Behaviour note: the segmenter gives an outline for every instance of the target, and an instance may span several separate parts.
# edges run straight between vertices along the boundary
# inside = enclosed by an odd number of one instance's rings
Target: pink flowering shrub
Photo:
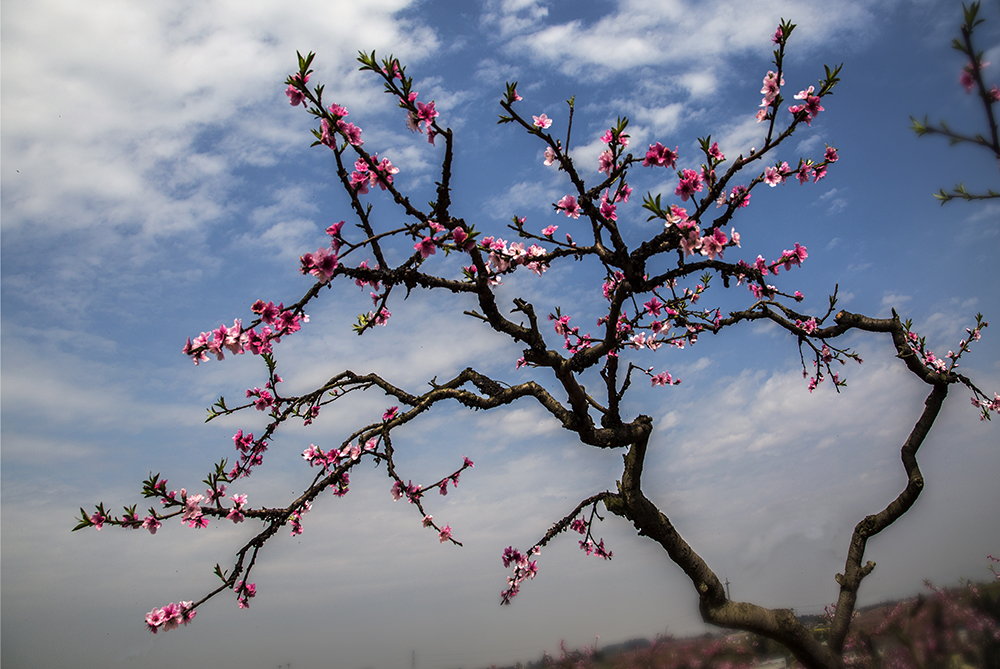
[[[853,669],[878,669],[882,667],[897,667],[901,669],[919,669],[925,667],[965,666],[978,667],[992,666],[1000,656],[1000,582],[978,584],[969,582],[958,588],[940,589],[925,581],[926,593],[888,606],[879,605],[855,614],[851,632],[846,642],[845,665]],[[832,607],[827,607],[825,619],[829,621],[835,613]]]
[[[499,600],[507,605],[538,572],[542,549],[564,532],[574,533],[584,554],[610,561],[614,553],[594,531],[600,508],[632,523],[640,535],[657,542],[692,581],[704,621],[761,635],[785,645],[804,665],[841,668],[858,589],[875,564],[864,562],[865,542],[894,523],[912,506],[924,487],[916,456],[952,385],[966,386],[983,419],[1000,409],[1000,397],[990,397],[956,369],[987,324],[980,315],[956,350],[937,357],[900,317],[874,318],[837,309],[836,289],[823,313],[800,312],[802,292],[786,285],[810,255],[796,240],[757,253],[742,250],[755,231],[736,228],[757,187],[807,187],[824,178],[840,156],[834,147],[791,164],[775,155],[795,133],[807,131],[839,80],[839,68],[826,68],[823,79],[793,97],[800,102],[785,108],[783,63],[794,25],[784,20],[774,33],[774,69],[764,75],[763,100],[756,114],[763,135],[759,147],[742,154],[701,137],[700,152],[689,156],[658,141],[631,154],[627,117],[602,132],[597,182],[587,184],[570,154],[570,122],[562,140],[549,133],[564,129],[545,114],[521,113],[516,81],[506,87],[499,121],[533,137],[544,147],[544,165],[565,174],[567,193],[551,206],[568,218],[565,240],[555,237],[557,225],[536,226],[514,212],[509,229],[518,241],[482,233],[452,209],[453,135],[433,101],[422,100],[399,60],[361,53],[361,71],[372,72],[402,109],[406,128],[428,137],[428,150],[443,154],[435,201],[420,209],[399,189],[395,177],[404,169],[368,150],[346,107],[323,100],[324,86],[309,84],[314,54],[298,57],[298,69],[285,80],[288,101],[312,117],[314,145],[332,154],[338,179],[351,204],[355,224],[345,229],[345,220],[326,228],[328,243],[301,255],[299,269],[311,284],[295,303],[253,300],[249,319],[236,319],[188,339],[182,350],[195,364],[232,355],[260,356],[264,376],[235,407],[220,398],[209,410],[209,419],[260,412],[269,422],[257,435],[238,429],[232,438],[237,456],[221,460],[204,480],[204,493],[167,487],[167,480],[154,473],[143,484],[142,495],[154,502],[143,519],[132,505],[117,517],[99,504],[91,515],[82,509],[77,528],[113,526],[156,532],[162,523],[176,520],[196,530],[218,521],[260,528],[237,552],[231,568],[215,567],[221,585],[198,600],[155,609],[145,617],[152,632],[190,622],[199,606],[222,591],[232,591],[239,608],[248,608],[258,589],[249,580],[266,543],[284,530],[293,536],[306,532],[311,505],[349,494],[351,469],[365,462],[384,468],[386,497],[404,503],[441,544],[460,545],[461,528],[435,520],[426,507],[458,486],[461,474],[474,466],[468,457],[431,480],[413,482],[396,464],[394,439],[419,415],[449,401],[477,411],[534,401],[586,447],[622,450],[624,462],[617,489],[598,492],[579,502],[524,551],[508,546],[500,560],[510,574]],[[787,610],[730,600],[719,577],[644,492],[642,475],[654,419],[622,409],[634,380],[671,394],[682,381],[655,359],[658,350],[694,347],[701,338],[766,320],[784,331],[797,348],[809,392],[829,378],[838,392],[845,384],[841,366],[862,360],[841,341],[855,333],[881,334],[902,365],[930,388],[920,418],[900,449],[908,485],[889,506],[866,517],[854,530],[829,631],[822,640]],[[335,370],[324,383],[303,394],[289,394],[277,369],[276,346],[308,325],[307,306],[331,288],[370,290],[373,310],[359,314],[353,328],[361,336],[376,326],[388,326],[410,291],[425,290],[455,295],[458,310],[518,344],[522,354],[508,368],[525,368],[559,392],[534,381],[507,383],[469,367],[451,378],[411,391],[378,374]],[[286,422],[315,423],[331,403],[363,390],[385,394],[385,409],[342,428],[341,438],[302,450],[304,488],[283,506],[252,506],[244,492],[229,491],[263,468],[272,435]],[[515,272],[539,282],[551,266],[579,262],[590,271],[589,286],[602,306],[599,319],[564,312],[558,302],[537,306],[522,297],[513,298],[513,310],[497,301],[497,286]],[[646,194],[640,207],[632,200],[631,171],[664,169],[679,179],[672,193]],[[656,222],[653,231],[636,245],[622,233],[638,214]],[[712,303],[718,284],[739,294],[743,307],[726,313]],[[747,651],[738,649],[714,664],[740,666]],[[440,261],[452,253],[462,258],[461,273]],[[597,373],[604,383],[582,385],[582,374]],[[375,207],[386,207],[393,215],[372,217]],[[757,100],[748,100],[748,118]]]

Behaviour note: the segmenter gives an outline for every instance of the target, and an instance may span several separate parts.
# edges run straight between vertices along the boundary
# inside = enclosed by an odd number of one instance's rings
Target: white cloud
[[[539,0],[491,0],[486,6],[481,18],[482,24],[488,28],[499,30],[499,34],[504,40],[515,34],[529,30],[548,15],[548,8]]]
[[[883,308],[880,313],[887,316],[892,308],[898,310],[912,301],[912,296],[893,293],[885,293],[882,298],[881,303]]]
[[[721,1],[696,4],[674,0],[652,4],[638,0],[621,0],[611,12],[591,22],[576,19],[560,23],[546,22],[547,12],[535,3],[493,5],[487,21],[501,27],[501,39],[507,39],[513,33],[520,34],[519,49],[526,45],[533,55],[556,65],[571,75],[596,67],[605,72],[618,72],[642,65],[673,66],[679,81],[687,79],[693,94],[713,91],[716,84],[703,74],[733,55],[748,53],[767,53],[766,38],[772,35],[781,17],[794,16],[799,27],[793,36],[800,50],[834,40],[850,31],[854,38],[867,38],[871,29],[858,32],[858,25],[873,25],[876,10],[872,3],[856,1],[822,7],[801,2],[764,0],[749,3]]]
[[[176,4],[142,6],[110,0],[79,5],[50,1],[12,8],[5,15],[4,67],[4,231],[29,224],[68,227],[140,225],[148,236],[183,233],[212,222],[224,213],[224,196],[234,184],[234,170],[247,166],[270,164],[288,150],[290,136],[304,137],[306,123],[293,133],[289,119],[305,120],[299,112],[281,108],[283,78],[295,67],[289,53],[317,49],[316,76],[333,85],[328,92],[346,105],[374,94],[360,89],[352,60],[357,48],[393,49],[396,53],[416,60],[436,48],[435,35],[425,28],[401,25],[391,14],[407,4],[399,1],[369,3],[363,8],[340,4],[335,12],[322,3],[300,3],[291,8],[221,1],[186,8]]]
[[[836,215],[845,209],[848,204],[848,200],[844,197],[836,197],[839,191],[837,188],[832,188],[824,193],[818,198],[818,202],[828,202],[827,215]],[[831,241],[827,248],[832,248],[835,242]]]
[[[489,199],[485,204],[485,209],[492,218],[499,220],[507,219],[515,215],[524,215],[518,212],[524,212],[540,209],[544,210],[548,209],[550,204],[558,200],[561,196],[558,190],[550,185],[545,185],[537,181],[522,181],[514,184],[507,188],[503,194]]]

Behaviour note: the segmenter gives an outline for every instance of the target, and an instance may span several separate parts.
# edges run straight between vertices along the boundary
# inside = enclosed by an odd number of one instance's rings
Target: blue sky
[[[516,213],[537,227],[574,225],[550,206],[570,190],[565,175],[542,166],[542,145],[496,120],[504,82],[518,80],[524,113],[545,113],[564,130],[567,98],[576,94],[573,157],[595,179],[600,136],[618,115],[628,115],[634,150],[657,141],[679,149],[681,167],[696,162],[696,137],[711,134],[729,156],[762,142],[754,119],[779,17],[797,22],[786,66],[787,92],[815,84],[824,64],[844,63],[842,79],[823,112],[782,156],[790,161],[836,145],[842,158],[819,184],[758,190],[737,220],[745,258],[777,256],[796,241],[810,248],[804,267],[781,277],[783,289],[804,291],[804,308],[820,312],[836,283],[845,309],[883,317],[896,307],[939,353],[955,347],[978,310],[995,322],[963,365],[990,393],[1000,388],[1000,303],[996,292],[1000,205],[956,202],[940,208],[930,193],[963,180],[972,191],[997,186],[997,166],[987,153],[912,134],[911,114],[982,132],[983,110],[957,83],[963,59],[948,47],[962,16],[957,2],[697,2],[404,2],[160,2],[41,0],[4,5],[2,51],[2,659],[4,666],[161,667],[185,666],[409,667],[474,667],[532,659],[559,646],[701,630],[691,587],[663,553],[614,517],[599,527],[615,560],[587,559],[569,536],[550,547],[511,608],[497,606],[506,575],[499,558],[506,545],[529,546],[581,499],[614,485],[620,455],[588,452],[529,402],[482,415],[445,407],[396,437],[405,478],[435,480],[473,458],[458,490],[428,505],[466,546],[442,546],[405,503],[393,504],[383,470],[356,471],[349,496],[317,502],[300,537],[272,541],[256,574],[258,596],[248,612],[222,596],[203,606],[191,627],[153,637],[141,619],[153,606],[201,596],[253,528],[165,526],[156,536],[112,529],[69,533],[79,506],[141,503],[141,479],[157,470],[176,488],[196,489],[213,462],[232,455],[231,433],[259,419],[249,415],[203,425],[205,406],[263,382],[263,365],[249,356],[194,367],[180,351],[186,337],[249,314],[254,299],[294,302],[310,284],[298,271],[298,256],[325,243],[324,227],[350,215],[325,147],[310,148],[309,118],[282,93],[297,51],[316,51],[315,77],[365,131],[365,146],[401,168],[395,182],[418,203],[430,199],[441,151],[405,129],[402,115],[373,78],[356,72],[357,50],[396,54],[456,134],[455,212],[485,233],[509,237],[505,224]],[[806,391],[793,341],[770,327],[744,327],[650,361],[684,379],[678,387],[637,390],[628,409],[656,420],[647,491],[740,598],[814,614],[833,601],[850,531],[861,517],[882,507],[903,486],[898,447],[918,414],[924,391],[873,336],[852,339],[866,364],[849,368],[846,392]],[[955,390],[920,457],[928,486],[911,514],[868,545],[878,567],[861,589],[864,603],[910,593],[927,577],[940,584],[985,577],[986,554],[1000,552],[1000,449],[996,426],[980,423],[964,392]],[[370,300],[354,287],[323,294],[303,331],[278,346],[282,375],[300,391],[342,369],[382,371],[413,390],[472,364],[511,383],[528,378],[513,367],[519,351],[460,313],[448,296],[418,294],[394,306],[391,324],[358,339],[349,326]],[[310,443],[339,442],[361,416],[381,414],[384,398],[367,397],[276,438],[266,467],[240,487],[253,504],[283,505],[311,476],[299,454]],[[587,314],[599,304],[600,280],[581,267],[511,278],[500,299],[523,295],[543,309]],[[991,84],[1000,60],[1000,3],[986,2],[979,39]],[[635,193],[672,192],[677,180],[665,171],[634,170]],[[638,237],[652,232],[637,198],[619,213]],[[726,309],[749,304],[749,292],[718,289],[703,298]],[[379,193],[367,196],[387,222],[395,213]],[[457,270],[457,259],[433,258],[442,271]]]

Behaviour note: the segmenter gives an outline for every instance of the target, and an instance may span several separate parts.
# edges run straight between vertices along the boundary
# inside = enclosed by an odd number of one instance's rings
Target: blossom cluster
[[[450,230],[434,220],[427,220],[427,226],[431,234],[425,236],[414,244],[413,248],[423,260],[435,254],[438,246],[447,250],[470,251],[475,245],[474,235],[459,225]]]
[[[343,121],[343,117],[349,114],[347,109],[337,104],[333,104],[328,109],[333,120],[332,124],[327,118],[321,119],[321,130],[319,134],[319,142],[335,150],[337,146],[335,132],[339,132],[348,144],[359,148],[364,143],[361,137],[362,130],[352,123]]]
[[[405,495],[410,503],[416,503],[427,489],[437,488],[440,494],[443,496],[447,495],[447,485],[450,481],[454,487],[457,487],[461,472],[466,469],[475,467],[473,461],[467,457],[463,457],[463,466],[426,489],[422,486],[411,481],[404,485],[400,479],[395,480],[391,489],[391,494],[394,501],[397,501]]]
[[[782,255],[778,260],[768,263],[760,254],[752,265],[741,260],[736,264],[741,268],[748,270],[748,274],[737,274],[738,286],[749,276],[749,270],[754,270],[759,273],[762,279],[770,274],[777,275],[780,267],[784,266],[786,271],[790,271],[792,266],[799,266],[808,256],[807,248],[796,242],[793,249],[783,251]],[[757,281],[748,281],[747,286],[757,299],[769,299],[777,293],[777,287],[766,283],[764,288]],[[797,301],[801,301],[802,294],[796,290],[794,297]]]
[[[258,333],[256,328],[243,329],[241,319],[235,319],[232,326],[228,327],[224,324],[209,332],[203,332],[194,339],[188,338],[181,352],[191,357],[195,365],[208,360],[208,353],[215,355],[218,360],[223,361],[225,349],[236,356],[248,352],[257,355],[272,352],[272,343],[280,342],[281,337],[298,331],[303,323],[308,322],[308,315],[284,309],[283,304],[276,306],[271,302],[264,304],[262,300],[257,300],[251,307],[252,311],[261,315],[261,321],[265,324]]]
[[[161,608],[155,608],[145,615],[147,629],[155,634],[161,629],[165,631],[175,629],[180,625],[187,625],[196,615],[192,601],[183,601],[176,603],[171,603]]]
[[[548,314],[548,319],[554,322],[554,329],[557,334],[564,337],[564,348],[574,354],[579,351],[588,348],[592,345],[593,340],[590,333],[582,336],[579,333],[579,327],[569,327],[570,315],[562,315],[557,308],[557,314]],[[575,337],[575,341],[571,341],[571,337]]]
[[[981,331],[990,324],[983,319],[981,314],[977,314],[975,327],[966,329],[967,337],[961,340],[957,351],[949,350],[943,357],[939,357],[926,347],[926,338],[920,336],[912,330],[912,324],[908,321],[905,325],[909,345],[918,356],[925,366],[940,374],[950,373],[959,366],[959,358],[969,350],[973,342],[981,340]],[[972,405],[981,411],[980,420],[991,420],[991,412],[1000,412],[1000,394],[995,393],[992,399],[973,387],[976,394],[970,398]]]
[[[819,112],[824,110],[820,103],[820,98],[814,94],[815,90],[814,86],[809,86],[809,88],[801,91],[793,97],[804,102],[799,105],[793,105],[789,108],[789,112],[801,118],[806,121],[807,125],[811,125],[811,121],[817,116]]]
[[[533,244],[525,248],[525,244],[521,242],[508,242],[502,239],[490,236],[484,238],[479,245],[480,249],[488,253],[487,260],[487,269],[490,273],[491,286],[500,283],[499,275],[521,266],[526,267],[539,277],[549,268],[549,264],[540,258],[547,255],[548,251],[543,247]],[[475,270],[474,265],[465,269],[471,275]],[[519,223],[523,224],[524,219],[520,219]]]
[[[311,502],[306,501],[302,507],[293,511],[289,517],[289,522],[291,525],[291,531],[290,535],[294,537],[303,533],[303,528],[301,523],[302,517],[304,514],[311,510]]]
[[[974,89],[976,85],[975,75],[991,63],[984,62],[977,58],[963,67],[959,77],[959,82],[965,89],[967,93],[971,93]],[[995,84],[987,93],[988,103],[1000,102],[1000,88]]]
[[[393,176],[400,171],[387,159],[378,160],[377,154],[372,154],[371,159],[375,165],[372,169],[365,160],[359,158],[355,163],[355,171],[351,173],[350,186],[359,194],[367,194],[369,186],[373,187],[377,186],[385,191],[393,181]]]
[[[605,549],[603,538],[596,544],[589,535],[590,527],[588,523],[581,519],[575,519],[570,524],[570,529],[586,536],[579,542],[580,547],[588,556],[593,554],[608,560],[612,559],[613,553]]]
[[[729,237],[720,227],[713,227],[703,232],[697,220],[689,218],[686,209],[672,204],[666,212],[665,221],[665,228],[669,230],[672,226],[681,235],[680,246],[686,257],[698,253],[711,259],[722,258],[725,248],[732,246],[740,246],[740,235],[731,227]]]
[[[334,448],[325,452],[321,449],[312,444],[303,452],[303,457],[311,466],[321,466],[325,473],[341,465],[344,459],[350,462],[357,462],[363,453],[375,453],[377,446],[377,439],[373,438],[367,441],[364,446],[360,444],[348,444],[339,450]],[[350,477],[348,471],[344,471],[337,478],[332,489],[333,496],[342,497],[349,493]]]
[[[256,588],[254,583],[244,584],[244,581],[239,581],[234,588],[237,593],[237,599],[239,608],[249,608],[249,599],[250,599],[256,596]]]
[[[780,89],[785,83],[784,77],[779,75],[773,71],[768,71],[763,81],[763,86],[760,92],[765,95],[760,105],[760,109],[757,114],[757,121],[760,122],[767,118],[767,108],[773,105],[775,100],[779,96]]]
[[[507,587],[501,594],[501,605],[509,605],[512,598],[519,593],[520,584],[527,579],[533,579],[538,572],[537,560],[530,559],[540,554],[540,547],[536,545],[524,554],[509,545],[502,554],[502,561],[505,568],[513,567],[513,574],[507,578]]]
[[[381,76],[385,82],[386,92],[393,94],[398,100],[398,106],[407,112],[405,123],[406,127],[412,132],[427,133],[428,143],[433,145],[439,129],[435,127],[435,119],[440,115],[436,109],[434,101],[427,103],[417,100],[419,93],[412,90],[413,79],[405,75],[405,69],[396,58],[391,57],[383,60],[383,66],[379,66],[375,60],[374,52],[369,56],[363,52],[358,60],[362,63],[362,70],[369,70],[375,72]]]
[[[241,455],[239,461],[230,472],[230,476],[234,478],[239,475],[249,476],[252,468],[262,464],[263,454],[267,451],[268,443],[265,439],[254,439],[253,433],[245,433],[240,428],[233,436],[234,445]]]

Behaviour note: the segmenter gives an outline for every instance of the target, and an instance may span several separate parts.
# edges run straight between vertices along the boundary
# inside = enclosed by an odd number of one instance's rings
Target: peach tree
[[[979,314],[955,349],[939,357],[895,310],[889,319],[838,310],[835,288],[826,309],[814,314],[801,309],[802,294],[787,283],[809,254],[797,241],[751,253],[741,247],[754,233],[736,230],[755,190],[820,181],[839,159],[834,146],[790,164],[775,157],[794,134],[807,131],[839,81],[840,67],[827,68],[817,85],[804,86],[786,100],[784,60],[795,25],[784,20],[773,34],[773,68],[762,77],[762,97],[756,116],[763,137],[759,148],[728,157],[710,136],[699,140],[700,153],[692,157],[658,141],[632,151],[627,117],[603,131],[597,182],[586,182],[570,153],[574,100],[568,100],[568,122],[561,128],[519,95],[516,82],[508,83],[500,101],[502,132],[527,133],[542,146],[545,165],[564,174],[565,195],[552,204],[573,233],[558,235],[556,225],[534,226],[514,211],[507,238],[477,230],[474,212],[456,212],[452,200],[455,135],[431,101],[421,100],[404,65],[392,57],[360,54],[361,69],[378,78],[397,103],[409,130],[424,134],[441,161],[434,201],[421,208],[394,183],[400,168],[367,147],[357,118],[310,83],[314,53],[298,57],[298,68],[286,81],[288,101],[314,119],[315,146],[331,152],[339,182],[350,201],[352,224],[344,220],[327,227],[328,244],[300,256],[300,270],[313,281],[303,296],[291,304],[256,299],[248,315],[187,340],[183,350],[196,364],[228,354],[259,356],[265,369],[260,385],[245,391],[246,402],[234,405],[221,398],[209,410],[209,419],[259,410],[268,418],[263,432],[235,432],[236,458],[222,460],[206,475],[204,492],[168,488],[166,479],[154,473],[143,483],[143,495],[154,503],[144,515],[133,504],[117,516],[100,503],[92,514],[82,509],[77,529],[107,525],[156,532],[163,522],[177,520],[195,529],[216,521],[260,524],[260,531],[237,550],[231,567],[215,567],[220,585],[199,599],[154,608],[145,618],[152,633],[189,623],[200,605],[224,591],[232,592],[242,609],[257,593],[251,577],[266,544],[282,531],[303,532],[303,517],[313,504],[348,494],[352,469],[366,462],[385,468],[387,494],[406,501],[439,542],[461,545],[449,525],[431,516],[431,494],[445,494],[474,463],[467,457],[435,480],[413,482],[394,458],[410,422],[448,402],[479,411],[535,402],[585,447],[621,451],[623,458],[616,488],[582,498],[526,549],[507,548],[501,559],[510,572],[499,600],[507,605],[537,572],[541,550],[562,533],[576,534],[585,553],[610,560],[613,554],[594,531],[602,510],[631,522],[639,535],[656,542],[691,580],[704,621],[723,627],[746,630],[781,642],[807,667],[841,667],[859,588],[875,565],[865,561],[866,543],[910,510],[925,484],[916,458],[953,384],[965,386],[984,419],[1000,406],[958,370],[959,361],[988,325]],[[643,471],[655,423],[648,414],[629,415],[622,400],[641,383],[671,394],[681,381],[664,366],[662,350],[686,348],[764,320],[778,326],[797,349],[808,393],[825,383],[839,391],[846,383],[841,366],[861,358],[842,341],[856,331],[878,337],[928,389],[924,405],[900,451],[907,484],[892,502],[859,521],[851,537],[826,640],[821,640],[788,610],[731,600],[717,574],[644,491]],[[391,323],[391,314],[412,291],[436,291],[477,306],[454,313],[514,341],[522,354],[509,368],[527,368],[534,380],[510,383],[470,367],[421,389],[406,388],[382,374],[337,370],[312,391],[294,396],[283,392],[276,350],[282,339],[308,331],[307,308],[330,290],[359,286],[370,291],[373,306],[353,326],[358,336]],[[338,443],[310,444],[301,455],[310,474],[299,493],[280,507],[253,506],[238,490],[241,482],[264,469],[269,444],[284,423],[321,421],[326,407],[362,390],[385,395],[384,411],[347,428]],[[603,305],[598,318],[562,310],[555,293],[543,304],[521,297],[501,305],[497,289],[514,273],[544,275],[553,265],[577,262]],[[635,197],[629,178],[634,169],[678,176],[674,191]],[[742,307],[726,312],[714,305],[712,290],[736,291]],[[639,215],[657,223],[654,232],[639,239],[627,221]],[[462,259],[461,271],[448,272],[438,259],[454,254]],[[393,210],[395,225],[385,225],[372,214],[376,207]],[[974,81],[986,92],[975,66]]]

